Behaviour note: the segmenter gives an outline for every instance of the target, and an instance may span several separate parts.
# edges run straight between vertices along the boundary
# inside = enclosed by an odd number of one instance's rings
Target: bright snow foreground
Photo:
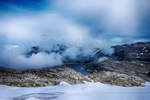
[[[60,85],[56,86],[45,87],[35,88],[24,88],[14,87],[4,86],[0,86],[0,100],[150,100],[150,86],[147,85],[146,87],[125,87],[113,86],[100,83],[89,83],[74,85],[70,85],[64,82],[63,81]]]

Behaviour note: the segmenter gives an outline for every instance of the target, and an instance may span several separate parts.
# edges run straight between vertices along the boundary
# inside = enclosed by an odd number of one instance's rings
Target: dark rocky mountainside
[[[127,80],[124,80],[124,82],[120,80],[121,81],[116,81],[125,74],[125,75],[129,82],[129,80],[137,80],[137,78],[146,81],[150,82],[150,42],[137,42],[139,43],[121,45],[119,46],[115,46],[111,47],[114,48],[114,53],[111,59],[108,59],[104,61],[100,62],[93,62],[89,63],[85,69],[86,70],[90,72],[91,72],[90,77],[92,77],[93,80],[106,83],[117,84],[122,84],[126,85],[128,84],[123,84],[127,82]],[[120,76],[116,75],[116,73],[120,73],[121,76]],[[131,85],[132,81],[131,83],[130,81],[128,85]],[[113,73],[108,75],[107,73]],[[111,80],[110,77],[113,77]],[[131,78],[127,78],[128,76]],[[109,81],[113,81],[112,83]],[[134,78],[132,77],[133,75],[134,77]],[[104,77],[106,78],[101,78]],[[115,75],[117,76],[114,76]]]
[[[62,60],[64,61],[62,62],[67,64],[68,63],[88,63],[94,61],[94,60],[99,58],[102,57],[110,57],[110,55],[105,53],[104,51],[99,48],[94,48],[92,53],[88,55],[83,54],[83,48],[78,48],[80,53],[75,56],[77,57],[73,58],[69,56],[64,54],[68,48],[67,46],[61,44],[57,44],[52,47],[54,48],[48,49],[43,49],[38,46],[32,46],[31,48],[27,49],[25,53],[24,54],[25,57],[30,58],[34,53],[34,55],[42,52],[43,53],[49,54],[54,53],[61,55],[63,58]]]
[[[150,42],[136,42],[138,43],[128,44],[115,46],[111,47],[114,48],[114,56],[121,60],[135,60],[146,61],[150,61]]]
[[[94,77],[96,78],[92,78],[96,81],[107,83],[108,83],[127,86],[127,85],[129,86],[134,84],[135,86],[134,82],[139,82],[136,80],[141,80],[150,82],[150,77],[148,76],[148,72],[150,69],[150,62],[138,61],[117,61],[109,59],[107,60],[106,60],[102,62],[95,64],[92,63],[87,65],[88,66],[84,69],[89,71],[91,72],[90,77]],[[122,79],[124,80],[121,81],[117,81],[121,79]],[[107,74],[107,73],[113,73],[108,75]],[[100,78],[104,76],[106,78]],[[132,80],[132,82],[130,81],[128,80]],[[112,82],[111,82],[109,81],[114,81]],[[116,83],[112,83],[114,82],[115,82]],[[111,80],[110,78],[111,76]],[[137,83],[136,85],[138,85]]]
[[[81,69],[87,71],[91,74],[89,74],[85,76],[78,72],[70,68],[66,67],[57,67],[41,69],[37,70],[17,71],[12,69],[8,69],[0,67],[0,84],[2,84],[12,86],[30,87],[43,86],[47,86],[56,85],[63,81],[73,84],[84,83],[84,81],[90,81],[106,83],[114,85],[125,86],[130,86],[128,87],[135,86],[143,86],[143,83],[148,82],[150,82],[150,42],[138,42],[138,43],[122,45],[118,46],[113,46],[114,50],[114,53],[111,58],[111,56],[103,54],[100,49],[97,49],[94,55],[93,56],[93,60],[89,62],[84,63],[84,68]],[[28,57],[39,52],[39,48],[37,47],[33,47],[29,53]],[[99,62],[96,60],[102,57],[107,57],[108,59],[103,60]]]
[[[94,72],[106,71],[115,72],[121,73],[129,75],[134,75],[142,78],[147,81],[150,81],[150,76],[149,78],[148,73],[150,70],[150,62],[138,61],[118,61],[107,59],[109,60],[106,60],[102,62],[95,64],[92,63],[87,65],[87,67],[85,69],[89,71],[91,71],[91,73]]]

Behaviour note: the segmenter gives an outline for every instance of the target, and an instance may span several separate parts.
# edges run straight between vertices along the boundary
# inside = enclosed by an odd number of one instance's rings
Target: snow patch
[[[56,86],[45,87],[35,88],[25,88],[13,87],[5,86],[1,85],[0,88],[0,100],[13,100],[13,98],[24,97],[22,96],[27,97],[24,99],[20,99],[23,100],[149,100],[150,96],[150,90],[149,83],[145,83],[148,85],[145,87],[127,87],[115,86],[99,83],[94,83],[86,82],[85,84],[69,85],[68,83],[64,82],[63,81],[60,85]],[[15,100],[17,100],[16,98]]]

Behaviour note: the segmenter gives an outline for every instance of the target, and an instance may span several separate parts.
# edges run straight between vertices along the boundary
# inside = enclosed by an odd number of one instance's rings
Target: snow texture
[[[0,100],[149,100],[150,96],[150,83],[147,83],[145,87],[125,87],[115,86],[99,83],[91,83],[85,82],[85,84],[71,85],[65,82],[62,82],[60,85],[56,86],[45,87],[33,88],[26,88],[12,87],[0,85]]]

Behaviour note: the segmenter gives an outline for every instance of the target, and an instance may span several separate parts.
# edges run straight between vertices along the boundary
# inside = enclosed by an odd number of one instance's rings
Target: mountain
[[[114,56],[118,58],[120,60],[133,60],[146,61],[150,61],[150,42],[138,42],[136,43],[131,44],[119,45],[111,47],[114,48]]]

